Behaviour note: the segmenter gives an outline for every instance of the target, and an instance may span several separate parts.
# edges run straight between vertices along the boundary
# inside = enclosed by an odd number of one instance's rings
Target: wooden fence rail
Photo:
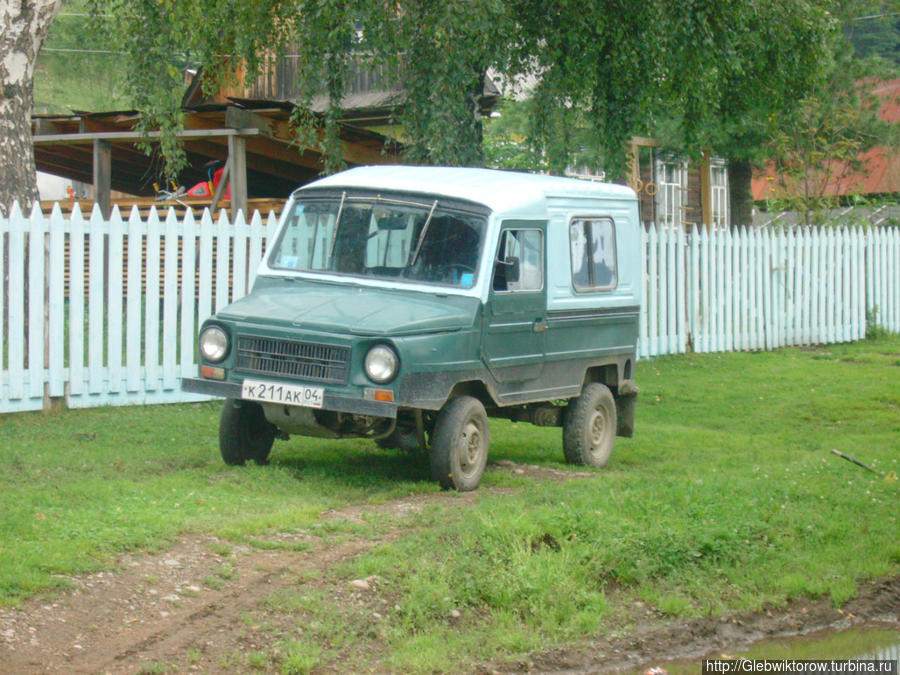
[[[201,215],[151,212],[145,219],[135,208],[124,218],[116,208],[108,221],[96,209],[86,218],[77,208],[64,216],[57,205],[48,217],[36,209],[27,217],[16,207],[0,224],[0,412],[42,409],[58,398],[70,407],[196,401],[203,397],[180,392],[180,377],[196,374],[195,339],[199,325],[207,316],[248,291],[277,218],[254,213],[248,224],[241,214],[232,224],[223,212],[216,219],[205,209]],[[867,323],[900,333],[900,230],[888,228],[724,229],[688,234],[682,230],[652,227],[644,232],[644,301],[640,321],[639,356],[646,357],[683,352],[770,349],[782,346],[850,341],[865,337]]]

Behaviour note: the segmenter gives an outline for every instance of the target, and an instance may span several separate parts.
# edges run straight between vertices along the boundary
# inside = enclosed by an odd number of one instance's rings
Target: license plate
[[[242,398],[257,401],[307,407],[321,408],[323,404],[324,389],[320,387],[287,384],[279,382],[267,382],[245,379],[242,385]]]

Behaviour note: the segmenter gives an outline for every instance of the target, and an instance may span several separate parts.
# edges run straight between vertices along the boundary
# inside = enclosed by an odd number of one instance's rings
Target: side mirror
[[[505,274],[507,283],[515,283],[519,281],[520,277],[520,259],[517,257],[508,257],[503,261],[498,261],[502,264],[506,266]]]

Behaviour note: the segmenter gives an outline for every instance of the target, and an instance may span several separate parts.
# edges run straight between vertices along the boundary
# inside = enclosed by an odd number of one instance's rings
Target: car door
[[[482,343],[483,359],[495,378],[508,386],[502,387],[505,393],[524,392],[535,388],[526,384],[540,378],[544,367],[544,334],[546,330],[546,221],[505,221],[502,226],[498,246],[495,253],[489,300],[486,308],[484,333]]]

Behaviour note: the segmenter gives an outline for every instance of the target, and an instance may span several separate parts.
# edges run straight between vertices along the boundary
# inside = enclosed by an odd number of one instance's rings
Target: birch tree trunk
[[[7,213],[13,202],[18,200],[25,212],[38,197],[31,127],[31,115],[33,104],[33,77],[38,53],[47,35],[50,26],[65,0],[0,0],[0,213]]]

